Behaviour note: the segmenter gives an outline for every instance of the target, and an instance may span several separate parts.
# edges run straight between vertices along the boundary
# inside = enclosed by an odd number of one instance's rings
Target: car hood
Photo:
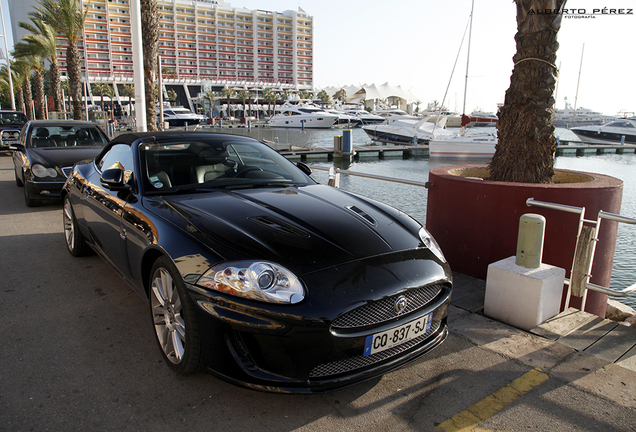
[[[407,215],[383,204],[327,186],[313,185],[309,186],[272,189],[256,189],[236,191],[219,191],[208,194],[181,196],[168,196],[157,200],[149,199],[145,204],[154,212],[203,241],[218,254],[227,260],[258,259],[273,261],[283,265],[300,275],[334,265],[369,257],[422,246],[418,234],[420,225]]]
[[[47,167],[66,167],[74,165],[78,161],[95,158],[103,149],[103,147],[92,146],[86,147],[76,146],[78,147],[58,147],[28,148],[28,152],[32,164],[39,163]]]

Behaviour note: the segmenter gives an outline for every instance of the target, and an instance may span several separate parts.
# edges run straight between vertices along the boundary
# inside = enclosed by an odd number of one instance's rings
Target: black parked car
[[[27,121],[27,118],[25,114],[19,111],[11,110],[0,110],[0,151],[5,150],[9,150],[10,145],[18,142],[20,131]]]
[[[149,310],[161,352],[168,365],[178,373],[192,373],[204,368],[230,382],[262,390],[288,392],[321,392],[343,387],[383,374],[422,356],[443,342],[447,334],[447,309],[451,293],[451,271],[434,240],[420,224],[399,210],[369,199],[314,182],[306,165],[292,163],[267,146],[251,138],[203,132],[162,132],[120,135],[93,162],[77,163],[63,190],[64,229],[69,252],[76,257],[94,249],[149,302]]]
[[[24,186],[25,204],[30,207],[38,204],[45,200],[59,198],[62,187],[75,162],[93,158],[100,153],[108,142],[108,138],[100,128],[92,122],[35,120],[27,123],[23,128],[20,134],[18,143],[13,143],[9,146],[13,150],[13,159],[15,170],[15,180],[18,187]]]

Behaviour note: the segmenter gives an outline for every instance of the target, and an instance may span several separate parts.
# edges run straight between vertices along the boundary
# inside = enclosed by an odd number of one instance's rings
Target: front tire
[[[171,369],[180,374],[190,374],[200,371],[204,366],[204,361],[201,350],[201,342],[195,317],[195,311],[180,275],[170,260],[165,257],[160,257],[154,264],[151,272],[150,287],[150,310],[156,336],[163,358]]]
[[[65,237],[66,241],[67,249],[72,256],[78,257],[87,255],[89,252],[89,247],[79,229],[68,195],[64,197],[63,212],[63,224]]]

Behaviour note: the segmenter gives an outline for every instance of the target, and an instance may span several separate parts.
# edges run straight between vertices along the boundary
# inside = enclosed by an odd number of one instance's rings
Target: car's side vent
[[[369,223],[374,226],[377,226],[377,222],[373,217],[369,215],[361,209],[355,206],[347,206],[347,210],[348,209],[356,214],[361,217]]]
[[[309,234],[307,232],[292,225],[281,220],[272,217],[266,216],[258,216],[249,218],[253,221],[289,235],[308,238]]]

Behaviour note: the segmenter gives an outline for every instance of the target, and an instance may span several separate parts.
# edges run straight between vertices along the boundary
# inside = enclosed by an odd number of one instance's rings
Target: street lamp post
[[[2,5],[0,1],[0,19],[2,22],[2,36],[4,40],[4,43],[7,63],[8,79],[10,93],[11,107],[14,111],[16,109],[15,102],[13,84],[8,48],[7,40],[6,36]]]

